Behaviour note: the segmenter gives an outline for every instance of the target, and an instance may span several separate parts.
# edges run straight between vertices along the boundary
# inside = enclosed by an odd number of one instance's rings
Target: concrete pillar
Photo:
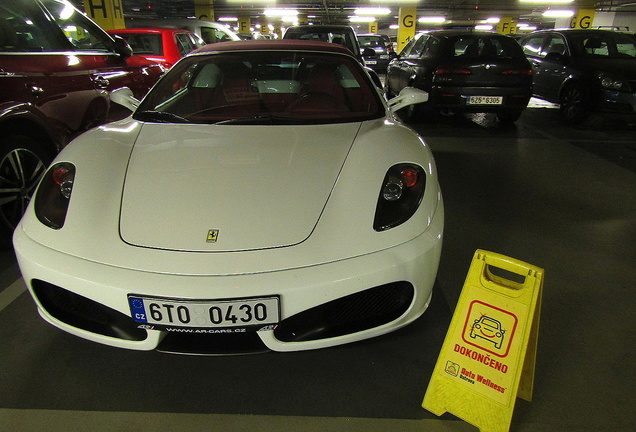
[[[407,6],[405,7],[400,7],[399,11],[398,44],[397,48],[399,53],[410,40],[415,36],[417,23],[417,6]]]

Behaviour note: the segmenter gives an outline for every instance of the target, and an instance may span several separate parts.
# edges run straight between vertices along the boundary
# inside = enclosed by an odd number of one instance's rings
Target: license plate
[[[467,105],[501,105],[503,102],[503,97],[499,96],[469,96],[467,100]]]
[[[377,60],[365,60],[366,64],[373,65],[377,64]]]
[[[279,297],[243,298],[219,300],[191,300],[145,297],[129,294],[128,298],[133,321],[144,324],[163,327],[222,328],[241,327],[270,326],[279,322]]]

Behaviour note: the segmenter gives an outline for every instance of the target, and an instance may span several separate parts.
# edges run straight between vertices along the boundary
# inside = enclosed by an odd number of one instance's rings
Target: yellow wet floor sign
[[[448,331],[422,404],[424,408],[438,416],[448,412],[476,426],[483,432],[509,431],[516,397],[530,401],[532,396],[543,276],[543,269],[491,252],[477,250],[474,256]]]

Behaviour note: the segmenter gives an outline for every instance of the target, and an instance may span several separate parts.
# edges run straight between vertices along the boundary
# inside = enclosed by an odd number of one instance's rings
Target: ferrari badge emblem
[[[207,240],[205,240],[209,243],[216,242],[218,238],[219,230],[210,229],[209,231],[208,229]]]

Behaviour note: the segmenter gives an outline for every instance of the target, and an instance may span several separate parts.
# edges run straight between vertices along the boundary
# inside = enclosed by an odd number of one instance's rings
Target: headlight
[[[410,164],[399,164],[390,168],[386,174],[381,188],[376,209],[373,228],[377,231],[383,231],[397,226],[407,221],[415,212],[419,206],[424,193],[426,180],[424,172],[422,168],[416,165]]]
[[[72,191],[75,174],[75,166],[69,163],[63,162],[51,166],[44,176],[38,189],[35,199],[35,212],[40,222],[54,229],[60,229],[64,224],[69,204]]]
[[[627,82],[621,78],[615,76],[604,72],[597,75],[597,76],[601,84],[604,89],[622,91],[630,91],[629,86]]]

